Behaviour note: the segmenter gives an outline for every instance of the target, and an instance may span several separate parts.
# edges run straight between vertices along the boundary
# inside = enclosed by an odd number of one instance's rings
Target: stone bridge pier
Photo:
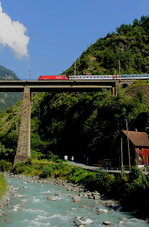
[[[16,155],[14,161],[14,165],[17,163],[22,162],[26,160],[31,157],[30,144],[30,136],[31,116],[31,92],[49,92],[53,91],[62,92],[71,92],[94,91],[98,91],[105,88],[110,89],[113,95],[117,95],[117,86],[116,81],[99,81],[94,80],[92,81],[85,81],[87,80],[81,81],[75,81],[69,80],[59,81],[54,80],[50,81],[0,81],[0,91],[7,92],[7,91],[16,92],[16,91],[21,92],[23,91],[22,113],[21,118],[21,122],[19,132],[17,148]]]
[[[24,87],[23,101],[22,106],[21,124],[20,127],[18,141],[16,155],[14,161],[14,165],[19,162],[26,160],[31,157],[30,146],[30,130],[31,112],[31,95],[30,88],[26,86],[27,87]]]

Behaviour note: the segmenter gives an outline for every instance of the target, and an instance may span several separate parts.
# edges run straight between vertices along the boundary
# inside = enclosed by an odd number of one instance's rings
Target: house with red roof
[[[132,165],[148,165],[149,163],[149,136],[146,132],[130,131],[126,130],[122,130],[119,135],[117,139],[114,144],[113,148],[114,156],[114,164],[117,166],[128,166],[129,164]]]

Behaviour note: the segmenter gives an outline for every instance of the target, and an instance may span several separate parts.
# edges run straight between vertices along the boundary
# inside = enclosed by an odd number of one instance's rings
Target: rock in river
[[[52,201],[56,201],[61,200],[61,198],[57,196],[48,196],[47,199]]]
[[[88,224],[92,224],[93,222],[94,221],[88,218],[77,216],[75,219],[74,223],[78,226],[80,226],[83,225],[81,226]]]
[[[113,224],[109,221],[105,221],[104,220],[103,225],[110,225]]]

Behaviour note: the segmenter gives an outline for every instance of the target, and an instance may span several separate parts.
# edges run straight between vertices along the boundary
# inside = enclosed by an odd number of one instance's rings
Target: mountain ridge
[[[17,101],[21,99],[21,94],[17,92],[9,93],[11,92],[0,92],[0,112],[2,112],[8,108],[9,107],[16,103]],[[0,80],[19,80],[19,79],[13,71],[4,67],[5,66],[0,65]]]
[[[149,73],[149,16],[142,16],[140,20],[135,19],[132,24],[123,24],[115,30],[117,32],[108,33],[104,38],[100,38],[94,43],[90,45],[72,65],[62,73],[68,75],[73,75],[74,73],[87,75],[88,74],[98,75],[99,74],[128,74],[145,73]]]
[[[0,66],[0,80],[4,79],[5,80],[20,80],[12,70],[8,69],[1,65]]]

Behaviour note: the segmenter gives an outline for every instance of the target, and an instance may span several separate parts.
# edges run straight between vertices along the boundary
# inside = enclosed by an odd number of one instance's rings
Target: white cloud
[[[18,21],[12,21],[10,17],[5,13],[4,13],[0,3],[0,43],[1,45],[6,46],[12,49],[15,54],[18,58],[23,58],[28,56],[28,48],[29,38],[26,34],[25,36],[26,28],[26,27]]]

